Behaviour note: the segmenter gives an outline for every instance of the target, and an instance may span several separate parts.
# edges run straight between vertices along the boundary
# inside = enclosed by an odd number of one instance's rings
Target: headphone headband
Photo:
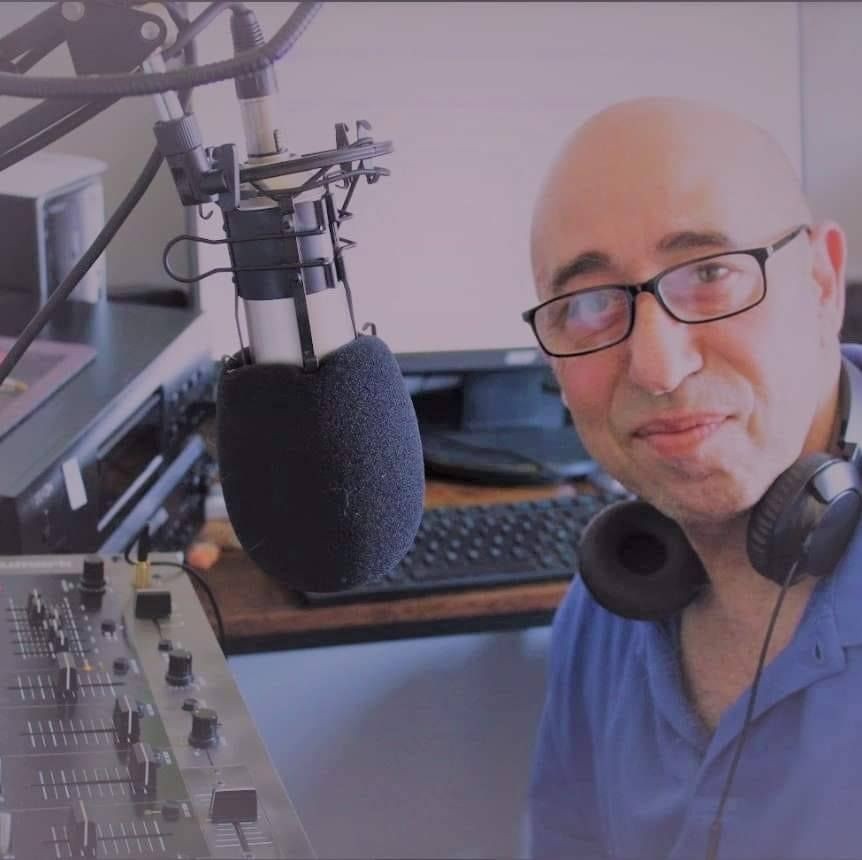
[[[842,356],[842,366],[839,385],[839,393],[841,416],[839,431],[839,443],[842,457],[858,468],[862,469],[862,412],[862,371],[847,358]]]

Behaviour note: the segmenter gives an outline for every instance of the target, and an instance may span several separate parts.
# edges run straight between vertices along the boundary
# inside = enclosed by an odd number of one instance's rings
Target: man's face
[[[628,340],[596,353],[553,362],[579,434],[596,461],[626,486],[680,522],[718,522],[750,508],[775,478],[806,450],[825,449],[834,416],[835,338],[842,306],[836,292],[826,294],[814,275],[812,240],[804,232],[766,262],[767,295],[761,304],[735,317],[698,325],[681,324],[668,316],[650,294],[637,297],[634,330]],[[712,253],[769,245],[799,225],[798,214],[762,198],[766,191],[756,170],[736,168],[721,170],[697,157],[656,158],[651,165],[621,165],[612,173],[590,170],[588,163],[563,172],[534,235],[533,260],[541,298],[550,297],[546,286],[556,270],[586,251],[599,251],[610,257],[610,266],[567,282],[564,291],[599,285],[642,282],[670,266]],[[724,234],[726,244],[708,234]]]

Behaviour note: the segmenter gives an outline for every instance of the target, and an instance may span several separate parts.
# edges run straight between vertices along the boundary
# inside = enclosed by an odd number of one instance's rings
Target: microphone
[[[239,354],[229,361],[220,379],[216,415],[217,457],[228,516],[245,551],[261,569],[294,589],[306,591],[337,591],[377,579],[394,568],[410,548],[422,517],[424,490],[422,450],[413,406],[394,357],[380,338],[361,334],[326,357],[315,372],[282,363],[243,364]]]
[[[352,183],[347,200],[361,175],[376,179],[386,171],[360,166],[354,171],[344,125],[337,127],[337,149],[301,157],[287,156],[269,108],[276,91],[272,69],[236,81],[249,158],[244,167],[244,177],[265,174],[268,178],[244,183],[238,207],[222,212],[238,297],[243,301],[250,343],[224,363],[217,390],[216,442],[221,481],[228,515],[243,549],[262,570],[295,590],[337,591],[379,578],[391,571],[411,547],[423,513],[424,467],[416,414],[397,362],[381,338],[357,333],[342,251],[353,244],[338,237],[337,228],[350,214],[336,207],[326,179],[320,179],[322,167],[340,165],[339,180]],[[262,36],[249,30],[238,13],[231,21],[236,51],[249,50]],[[300,175],[299,185],[290,183],[286,174]]]

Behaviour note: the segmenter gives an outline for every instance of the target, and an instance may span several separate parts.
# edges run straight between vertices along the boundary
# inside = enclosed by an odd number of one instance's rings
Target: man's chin
[[[695,473],[688,472],[680,479],[664,482],[656,480],[647,486],[645,481],[638,482],[639,486],[634,492],[680,525],[707,526],[731,522],[746,514],[760,498],[760,494],[753,493],[750,486],[726,473],[711,468]]]

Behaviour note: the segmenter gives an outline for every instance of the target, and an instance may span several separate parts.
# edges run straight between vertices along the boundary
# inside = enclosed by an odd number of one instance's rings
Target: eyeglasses
[[[697,324],[728,318],[748,310],[762,302],[766,294],[766,260],[804,231],[811,233],[808,225],[801,225],[770,246],[705,256],[667,269],[642,284],[596,286],[556,296],[524,312],[521,317],[530,324],[541,347],[549,355],[559,357],[584,355],[614,346],[627,338],[633,330],[635,321],[635,298],[642,292],[651,293],[668,315],[679,322]]]

